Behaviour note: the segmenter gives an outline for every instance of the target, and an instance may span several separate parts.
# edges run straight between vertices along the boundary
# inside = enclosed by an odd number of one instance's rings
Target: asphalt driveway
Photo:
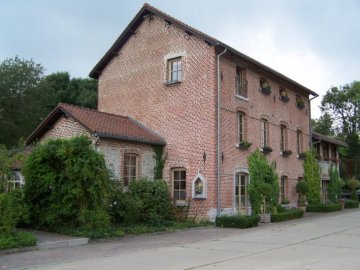
[[[171,233],[153,234],[101,242],[93,242],[85,246],[40,250],[4,255],[0,256],[0,269],[103,269],[158,269],[249,269],[253,270],[260,269],[360,269],[360,209],[324,214],[315,214],[299,220],[280,223],[273,223],[246,230],[207,228]]]

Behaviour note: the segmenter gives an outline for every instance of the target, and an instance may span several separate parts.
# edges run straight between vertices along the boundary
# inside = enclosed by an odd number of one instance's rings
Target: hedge
[[[306,209],[307,212],[329,212],[340,211],[342,208],[341,204],[311,204],[307,206]]]
[[[292,208],[284,212],[273,214],[271,216],[271,221],[274,222],[280,222],[288,220],[302,218],[304,213],[305,212],[301,210],[296,208]]]
[[[217,217],[215,223],[217,227],[230,228],[238,228],[242,229],[246,228],[255,227],[257,226],[260,220],[260,217],[256,215],[250,216],[244,216],[237,215],[233,216],[225,216]]]
[[[347,199],[349,200],[345,200],[345,208],[358,208],[359,206],[359,201],[353,200]]]
[[[26,232],[12,232],[14,233],[5,234],[1,234],[0,237],[0,250],[3,249],[15,248],[22,247],[32,246],[36,245],[37,240],[36,239],[33,234]]]

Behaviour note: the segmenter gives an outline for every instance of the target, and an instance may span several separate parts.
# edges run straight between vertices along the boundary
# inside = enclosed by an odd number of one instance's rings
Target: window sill
[[[168,86],[180,84],[182,81],[168,81],[164,84]]]
[[[249,101],[249,98],[236,94],[236,96],[235,94],[236,98],[238,98],[245,101]]]
[[[184,200],[176,200],[175,203],[176,206],[184,207],[188,206],[188,202]]]

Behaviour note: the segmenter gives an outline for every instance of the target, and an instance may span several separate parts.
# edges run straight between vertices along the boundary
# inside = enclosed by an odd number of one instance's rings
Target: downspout
[[[227,48],[225,48],[224,51],[217,55],[217,80],[218,84],[217,89],[217,217],[221,216],[220,215],[220,191],[221,163],[221,159],[220,148],[221,150],[220,132],[221,124],[220,113],[221,97],[220,99],[221,89],[221,80],[220,61],[220,57],[227,52]]]
[[[318,97],[318,95],[317,95],[313,96],[313,97],[309,99],[309,146],[311,150],[312,147],[312,133],[311,118],[311,100],[312,100]]]

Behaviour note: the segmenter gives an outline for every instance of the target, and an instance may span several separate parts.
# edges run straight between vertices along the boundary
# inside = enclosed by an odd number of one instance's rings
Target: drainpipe
[[[221,125],[220,120],[220,110],[221,100],[220,96],[221,92],[221,80],[220,61],[220,57],[227,52],[227,48],[225,48],[224,51],[217,55],[217,80],[218,84],[217,89],[217,217],[221,216],[220,215],[220,187],[221,167],[221,156],[220,151],[221,147],[220,142],[220,131]]]
[[[309,146],[311,150],[312,147],[312,133],[311,118],[311,100],[312,100],[318,97],[318,95],[317,95],[313,96],[313,97],[309,99]]]

